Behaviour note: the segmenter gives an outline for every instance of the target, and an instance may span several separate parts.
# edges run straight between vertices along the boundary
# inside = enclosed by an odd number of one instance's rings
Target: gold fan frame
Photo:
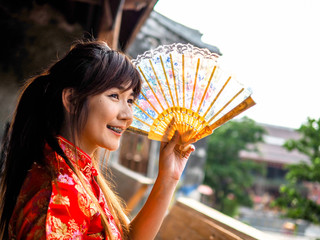
[[[168,107],[169,105],[156,72],[151,59],[154,53],[147,51],[143,55],[139,55],[133,62],[137,67],[145,81],[148,85],[163,111],[159,113],[156,108],[141,91],[141,93],[153,109],[158,113],[158,117],[154,118],[135,103],[136,106],[144,113],[153,120],[153,124],[151,125],[137,118],[137,120],[145,124],[150,127],[150,133],[130,126],[128,130],[141,134],[147,135],[149,139],[160,141],[167,141],[171,139],[176,129],[177,131],[189,134],[182,134],[182,142],[187,142],[191,139],[198,140],[211,134],[215,129],[256,104],[250,95],[239,104],[211,125],[210,122],[234,100],[244,89],[243,88],[237,93],[208,121],[204,119],[210,109],[223,91],[231,79],[231,76],[230,76],[212,102],[203,116],[200,116],[198,113],[216,70],[217,64],[213,68],[210,77],[197,111],[197,113],[189,109],[185,108],[185,76],[184,53],[181,54],[182,58],[182,70],[183,100],[182,107],[175,105],[174,96],[176,99],[176,103],[180,104],[177,91],[175,72],[172,59],[172,54],[170,54],[172,75],[173,77],[175,88],[175,94],[172,94],[161,54],[160,57],[162,68],[170,94],[173,106],[165,109],[158,98],[139,65],[141,59],[142,59],[149,55],[149,62],[152,68],[155,77],[166,102]],[[198,50],[198,52],[206,54],[211,58],[216,58],[219,56],[206,49],[200,49],[189,44],[184,46],[191,47]],[[195,76],[190,108],[192,107],[200,62],[200,58],[198,58]],[[159,128],[162,129],[166,133],[164,135],[160,135],[155,131]],[[192,129],[197,129],[202,125],[202,131],[194,131],[191,135],[190,133]],[[175,45],[165,45],[164,47],[170,47]],[[154,50],[156,53],[157,49]]]

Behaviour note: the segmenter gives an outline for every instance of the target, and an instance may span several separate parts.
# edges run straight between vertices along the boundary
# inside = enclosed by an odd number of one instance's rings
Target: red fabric
[[[86,192],[79,179],[63,159],[48,146],[46,146],[45,151],[46,161],[48,165],[56,171],[56,179],[52,178],[52,173],[47,168],[34,163],[32,168],[29,172],[20,192],[9,226],[9,231],[10,239],[105,239],[104,230],[101,221],[101,216],[96,207]],[[79,167],[87,184],[95,195],[108,218],[115,239],[121,240],[121,235],[115,224],[114,219],[109,210],[104,196],[100,188],[93,177],[97,175],[97,171],[92,166],[91,158],[85,153],[77,148],[77,155]],[[76,163],[76,157],[74,153],[75,148],[72,144],[62,137],[58,137],[59,144],[66,155],[72,162]]]

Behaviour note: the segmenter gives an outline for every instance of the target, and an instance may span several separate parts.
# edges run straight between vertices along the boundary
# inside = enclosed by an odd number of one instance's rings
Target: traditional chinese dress
[[[31,170],[28,173],[19,195],[12,217],[9,224],[9,233],[10,239],[105,239],[104,229],[101,222],[101,216],[93,202],[86,192],[79,179],[67,164],[63,158],[55,152],[47,145],[45,148],[45,160],[48,165],[56,171],[56,176],[52,178],[52,172],[47,168],[34,163]],[[93,177],[97,175],[97,171],[92,166],[91,158],[77,147],[77,154],[74,154],[75,146],[63,138],[58,136],[58,141],[60,146],[68,158],[74,163],[76,162],[75,156],[77,155],[81,174],[83,175],[85,181],[95,195],[106,214],[115,239],[121,239],[121,235],[109,210],[104,196],[100,188]]]

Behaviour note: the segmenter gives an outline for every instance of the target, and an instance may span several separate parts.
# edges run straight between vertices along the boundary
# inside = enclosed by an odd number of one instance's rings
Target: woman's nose
[[[133,116],[133,111],[131,107],[126,103],[122,104],[122,105],[121,109],[119,113],[119,118],[125,120],[131,120],[132,122]]]

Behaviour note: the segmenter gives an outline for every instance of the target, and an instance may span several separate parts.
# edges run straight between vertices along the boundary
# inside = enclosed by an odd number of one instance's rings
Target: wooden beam
[[[112,45],[112,49],[118,49],[119,37],[120,30],[122,21],[123,5],[124,7],[125,0],[120,0],[119,8],[118,8],[115,19],[113,27],[113,32]]]
[[[100,0],[71,0],[72,3],[72,1],[75,2],[79,2],[86,3],[92,5],[101,5],[101,4]]]
[[[109,0],[102,0],[102,11],[100,24],[98,34],[98,39],[104,41],[111,46],[113,39],[112,33],[112,29],[113,21],[111,8]]]
[[[152,11],[154,6],[157,2],[159,0],[150,0],[150,1],[146,7],[142,15],[139,19],[135,25],[134,29],[133,30],[125,44],[123,47],[124,52],[130,45],[134,40],[136,36],[140,30],[142,26],[145,22],[149,16],[151,12]]]
[[[115,1],[107,0],[103,0],[102,5],[102,9],[103,11],[101,19],[101,22],[98,35],[98,39],[107,42],[107,43],[111,48],[116,50],[118,47],[119,36],[121,24],[123,8],[125,1],[126,0]]]
[[[146,7],[149,1],[150,0],[126,0],[124,7],[124,10],[129,10],[140,11],[141,9]]]

